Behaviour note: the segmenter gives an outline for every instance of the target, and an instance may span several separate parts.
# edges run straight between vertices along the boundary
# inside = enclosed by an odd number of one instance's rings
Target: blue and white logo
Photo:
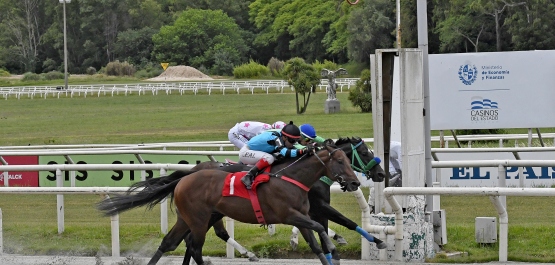
[[[477,123],[490,123],[499,121],[500,110],[496,101],[492,101],[491,99],[485,98],[478,96],[474,96],[471,98],[470,121]]]
[[[459,76],[459,79],[466,85],[470,85],[477,79],[478,71],[475,65],[465,64],[466,65],[461,65],[458,72]]]
[[[498,109],[498,103],[489,99],[476,96],[471,98],[471,109]]]

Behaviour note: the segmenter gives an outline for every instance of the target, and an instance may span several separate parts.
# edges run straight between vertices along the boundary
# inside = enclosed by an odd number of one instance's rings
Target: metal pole
[[[63,1],[63,22],[64,26],[63,30],[64,46],[64,74],[65,90],[69,89],[68,88],[68,76],[67,57],[67,46],[66,27],[66,1],[68,0],[60,0]]]
[[[397,36],[396,34],[397,42],[397,47],[395,48],[400,49],[401,47],[401,21],[400,0],[396,0],[396,11],[397,29]]]
[[[432,161],[431,151],[430,118],[429,80],[428,57],[428,38],[427,15],[427,4],[426,0],[417,0],[417,16],[418,38],[418,47],[422,49],[423,55],[424,102],[424,116],[425,154],[426,187],[432,187],[433,185],[431,161]],[[426,211],[430,211],[434,209],[432,196],[427,196],[426,199],[427,207]]]

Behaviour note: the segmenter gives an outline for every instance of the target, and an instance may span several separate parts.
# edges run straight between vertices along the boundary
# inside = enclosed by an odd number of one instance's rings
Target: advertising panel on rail
[[[38,176],[38,172],[26,171],[17,172],[19,171],[14,171],[12,172],[8,172],[8,182],[9,186],[16,187],[38,187],[39,183]],[[38,165],[38,156],[1,156],[9,165]],[[4,176],[4,172],[0,171],[0,185],[5,186]]]
[[[145,170],[144,173],[140,170],[134,170],[124,171],[120,170],[106,171],[89,171],[82,170],[74,172],[75,176],[75,187],[93,187],[98,186],[102,187],[106,186],[113,187],[127,187],[136,182],[140,181],[143,174],[146,178],[159,177],[160,175],[159,171]],[[77,164],[139,164],[138,158],[131,154],[119,154],[117,155],[72,155],[71,158]],[[150,164],[154,163],[169,164],[195,164],[199,161],[208,161],[207,155],[140,155],[146,163]],[[39,177],[40,187],[56,187],[56,171],[41,171]],[[63,156],[39,156],[39,162],[41,165],[62,164],[67,163]],[[63,175],[65,187],[71,187],[71,172],[65,171]],[[226,158],[234,160],[238,157],[213,156],[219,161],[225,161]]]
[[[499,176],[497,167],[457,167],[453,168],[444,168],[432,170],[433,179],[437,179],[437,170],[440,170],[440,182],[442,187],[499,187]],[[523,167],[522,172],[523,182],[524,186],[529,188],[538,187],[551,187],[555,186],[555,167]],[[510,152],[500,150],[499,152],[490,152],[484,153],[478,152],[466,153],[437,153],[436,155],[440,161],[487,160],[516,160],[513,154]],[[522,160],[555,160],[555,152],[517,152]],[[520,180],[519,167],[507,167],[506,170],[505,182],[507,187],[520,187]]]
[[[555,127],[555,106],[553,102],[555,95],[555,75],[553,71],[555,67],[555,50],[539,51],[494,52],[480,53],[446,54],[429,55],[429,75],[430,107],[431,111],[430,124],[432,130],[471,129],[512,128],[542,128]]]

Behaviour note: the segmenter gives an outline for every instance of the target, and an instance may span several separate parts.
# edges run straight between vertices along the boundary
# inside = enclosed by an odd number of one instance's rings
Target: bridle
[[[336,182],[337,182],[342,186],[344,186],[340,184],[346,183],[345,182],[344,178],[340,175],[336,173],[334,173],[334,177],[336,178]],[[333,151],[329,152],[330,162],[333,158],[333,153],[337,151],[345,152],[343,150],[339,148],[335,148]],[[315,152],[314,154],[320,162],[326,169],[329,172],[331,172],[327,166],[320,158]]]
[[[370,176],[369,172],[372,168],[381,163],[381,159],[379,157],[375,157],[365,165],[360,156],[357,150],[357,148],[363,144],[365,140],[361,140],[360,142],[355,145],[351,144],[352,153],[351,162],[351,167],[355,170],[363,173],[366,174],[368,180],[369,178],[370,180]],[[364,165],[361,167],[357,167],[355,164],[355,158],[359,165]]]

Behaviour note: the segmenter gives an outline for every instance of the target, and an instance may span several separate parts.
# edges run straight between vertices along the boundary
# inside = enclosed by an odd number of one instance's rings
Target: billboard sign
[[[538,128],[555,127],[555,105],[552,101],[555,97],[555,51],[520,51],[512,52],[471,53],[457,54],[438,54],[429,56],[429,75],[430,107],[431,111],[430,122],[431,130],[472,129],[511,128]]]
[[[97,186],[120,187],[127,187],[141,180],[142,173],[141,170],[134,170],[124,171],[120,170],[104,171],[88,171],[83,170],[79,171],[75,171],[75,182],[76,187],[93,187]],[[120,155],[72,155],[71,158],[77,164],[138,164],[140,163],[134,155],[130,154],[124,154]],[[196,164],[197,161],[208,161],[207,155],[141,155],[145,163],[180,164]],[[39,177],[40,187],[56,187],[56,176],[55,171],[41,171]],[[67,163],[64,157],[56,156],[41,156],[39,159],[40,165],[61,164]],[[63,175],[65,187],[70,187],[71,179],[71,173],[66,171]],[[159,177],[159,171],[145,170],[145,178]],[[238,156],[213,156],[219,161],[225,161],[226,158],[236,161],[238,160]]]
[[[10,187],[38,187],[39,183],[38,178],[38,172],[34,171],[14,171],[12,172],[8,172],[8,183]],[[2,156],[6,161],[10,165],[38,165],[38,156]],[[0,185],[3,186],[5,185],[3,172],[0,171]]]

